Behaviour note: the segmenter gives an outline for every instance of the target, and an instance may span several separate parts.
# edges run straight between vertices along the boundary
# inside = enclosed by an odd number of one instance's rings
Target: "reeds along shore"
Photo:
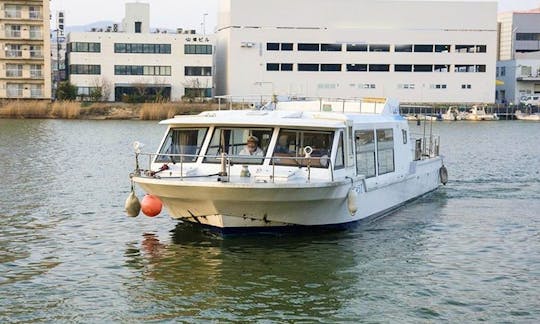
[[[45,101],[5,101],[0,103],[0,118],[29,119],[33,118],[38,119],[127,119],[154,120],[160,120],[171,118],[176,115],[189,114],[193,114],[208,110],[218,109],[217,104],[211,103],[192,103],[180,102],[158,103],[133,104],[115,103],[84,103],[72,101],[57,101],[53,102]]]

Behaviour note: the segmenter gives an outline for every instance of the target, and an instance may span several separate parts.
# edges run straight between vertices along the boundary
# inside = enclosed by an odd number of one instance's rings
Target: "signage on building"
[[[63,37],[65,36],[64,31],[65,33],[65,12],[63,11],[58,11],[57,14],[57,19],[56,24],[57,22],[58,37]]]
[[[186,42],[203,43],[209,43],[210,41],[211,40],[207,37],[186,37],[185,40]]]

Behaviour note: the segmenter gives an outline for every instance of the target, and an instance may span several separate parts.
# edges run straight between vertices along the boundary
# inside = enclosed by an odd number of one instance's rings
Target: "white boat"
[[[424,121],[436,121],[439,119],[435,116],[433,116],[421,114],[411,114],[404,116],[404,118],[409,121],[419,121],[417,120]]]
[[[499,120],[499,117],[495,114],[490,114],[486,112],[485,107],[483,107],[473,106],[468,113],[465,118],[465,120],[472,121],[495,121]]]
[[[515,114],[516,119],[526,121],[540,121],[540,113],[526,114],[523,113],[519,110],[517,110]]]
[[[465,118],[465,114],[461,112],[455,107],[449,107],[446,111],[445,113],[440,115],[440,119],[443,121],[459,121],[464,119]]]
[[[341,227],[383,215],[418,197],[437,189],[442,181],[446,184],[447,174],[439,153],[439,138],[434,136],[413,136],[405,119],[399,115],[399,102],[388,99],[368,99],[361,101],[322,101],[280,102],[271,110],[213,111],[191,116],[179,116],[160,122],[169,127],[156,154],[137,153],[137,168],[131,175],[133,181],[146,192],[159,198],[173,218],[227,231],[254,229],[260,230],[309,226]],[[138,160],[145,156],[149,158],[148,170],[142,170]]]

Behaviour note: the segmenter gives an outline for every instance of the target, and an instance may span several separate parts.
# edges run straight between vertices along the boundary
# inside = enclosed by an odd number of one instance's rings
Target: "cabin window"
[[[159,153],[155,160],[156,163],[179,162],[194,162],[197,160],[197,156],[200,152],[203,142],[207,132],[207,128],[184,128],[180,129],[171,129],[167,135]],[[173,154],[182,154],[188,156],[173,156]]]
[[[375,156],[375,145],[374,130],[361,130],[355,132],[356,150],[357,172],[358,175],[363,175],[367,178],[373,177],[376,175]]]
[[[235,156],[231,159],[233,163],[248,164],[263,164],[273,131],[271,128],[233,128],[217,127],[214,132],[207,152],[207,156],[204,161],[208,163],[220,163],[221,153],[225,153],[230,156]],[[248,147],[248,139],[254,137],[257,144],[257,148],[250,150]]]
[[[381,175],[393,172],[395,171],[394,164],[394,142],[393,129],[379,129],[376,131],[377,137],[377,147],[378,169],[378,174]]]
[[[304,148],[309,145],[313,150],[311,155],[314,159],[311,160],[311,166],[318,168],[327,168],[329,165],[328,161],[331,154],[333,139],[333,132],[321,131],[308,131],[298,130],[282,129],[279,134],[273,156],[275,165],[292,166],[307,166],[308,161],[304,159],[295,159],[305,157]]]
[[[339,133],[338,148],[337,146],[336,158],[334,162],[334,169],[343,169],[345,166],[344,141],[343,136],[343,132],[340,131]]]

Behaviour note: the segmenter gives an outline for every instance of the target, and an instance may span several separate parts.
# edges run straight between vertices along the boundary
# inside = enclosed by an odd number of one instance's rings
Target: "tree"
[[[58,100],[69,101],[75,100],[77,97],[77,87],[68,81],[59,82],[56,93],[56,97]]]

